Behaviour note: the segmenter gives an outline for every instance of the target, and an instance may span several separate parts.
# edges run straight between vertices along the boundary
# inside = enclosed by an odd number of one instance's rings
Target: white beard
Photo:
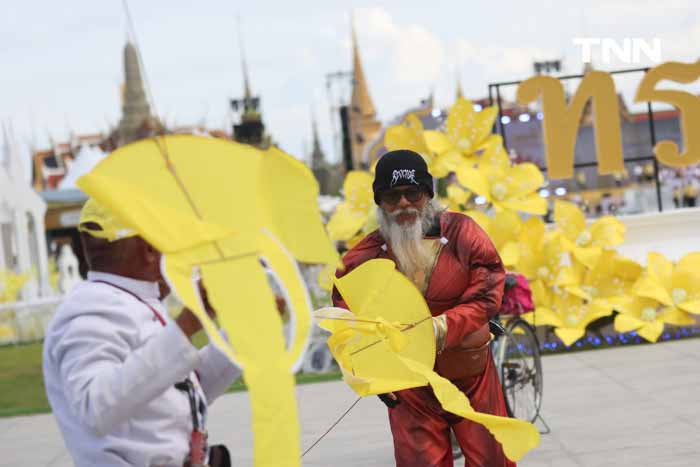
[[[380,233],[390,247],[397,262],[398,269],[412,280],[418,272],[428,273],[434,259],[422,242],[424,234],[432,225],[440,209],[439,204],[434,200],[430,200],[421,211],[414,208],[407,208],[390,214],[380,208],[377,211]],[[396,222],[398,215],[412,213],[417,214],[416,219],[411,223],[401,225]]]

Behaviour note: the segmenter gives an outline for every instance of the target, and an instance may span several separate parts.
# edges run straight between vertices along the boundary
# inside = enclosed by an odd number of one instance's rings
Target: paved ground
[[[520,466],[700,466],[700,406],[697,402],[700,385],[700,338],[681,342],[551,356],[544,358],[545,389],[543,413],[552,430],[551,434],[542,437],[542,445],[521,461]],[[365,467],[393,465],[391,438],[383,407],[374,397],[361,401],[337,428],[304,458],[304,466]],[[46,415],[0,419],[0,466],[18,466],[60,467],[72,465],[52,417]],[[302,431],[302,443],[305,448],[331,424],[356,398],[340,381],[303,386],[298,389]],[[214,407],[210,422],[211,435],[214,441],[222,441],[232,447],[235,467],[252,465],[248,402],[245,393],[224,396]]]

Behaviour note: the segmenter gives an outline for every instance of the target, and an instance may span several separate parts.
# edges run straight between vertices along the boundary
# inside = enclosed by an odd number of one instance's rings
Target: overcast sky
[[[414,106],[433,90],[438,104],[447,106],[453,101],[457,72],[467,97],[484,97],[489,82],[527,78],[532,74],[532,60],[563,58],[566,72],[578,72],[582,69],[581,48],[573,44],[574,37],[637,38],[661,41],[661,61],[694,61],[700,58],[700,5],[697,0],[594,0],[538,1],[504,0],[493,2],[408,0],[376,2],[314,0],[308,1],[130,0],[130,6],[141,51],[159,115],[169,124],[194,124],[204,121],[208,127],[219,128],[229,124],[228,98],[240,96],[242,84],[235,15],[240,15],[253,92],[261,96],[264,122],[276,141],[286,150],[301,158],[310,145],[312,111],[317,115],[323,147],[330,159],[335,159],[325,74],[351,68],[350,18],[353,14],[370,93],[383,122]],[[11,120],[20,145],[46,146],[49,134],[57,141],[65,140],[70,130],[81,134],[106,129],[120,118],[119,85],[123,79],[123,51],[127,28],[121,0],[1,1],[0,28],[0,119]],[[626,64],[613,57],[610,63],[602,63],[599,49],[592,50],[596,67],[606,70],[653,65],[644,55],[638,64]],[[639,79],[629,77],[618,83],[629,101]]]

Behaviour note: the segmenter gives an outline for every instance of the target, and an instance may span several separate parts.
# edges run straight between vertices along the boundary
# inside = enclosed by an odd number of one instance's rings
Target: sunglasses
[[[403,196],[409,203],[415,203],[422,199],[425,193],[425,189],[418,187],[412,187],[404,190],[388,190],[381,193],[379,197],[380,201],[392,205],[398,204]]]

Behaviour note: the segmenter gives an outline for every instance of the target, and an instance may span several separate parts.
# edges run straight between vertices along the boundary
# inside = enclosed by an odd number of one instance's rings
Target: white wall
[[[663,254],[671,260],[676,261],[689,252],[700,251],[700,208],[687,208],[664,212],[622,216],[617,217],[626,225],[627,229],[624,243],[617,248],[620,253],[645,265],[647,252],[658,252]]]

